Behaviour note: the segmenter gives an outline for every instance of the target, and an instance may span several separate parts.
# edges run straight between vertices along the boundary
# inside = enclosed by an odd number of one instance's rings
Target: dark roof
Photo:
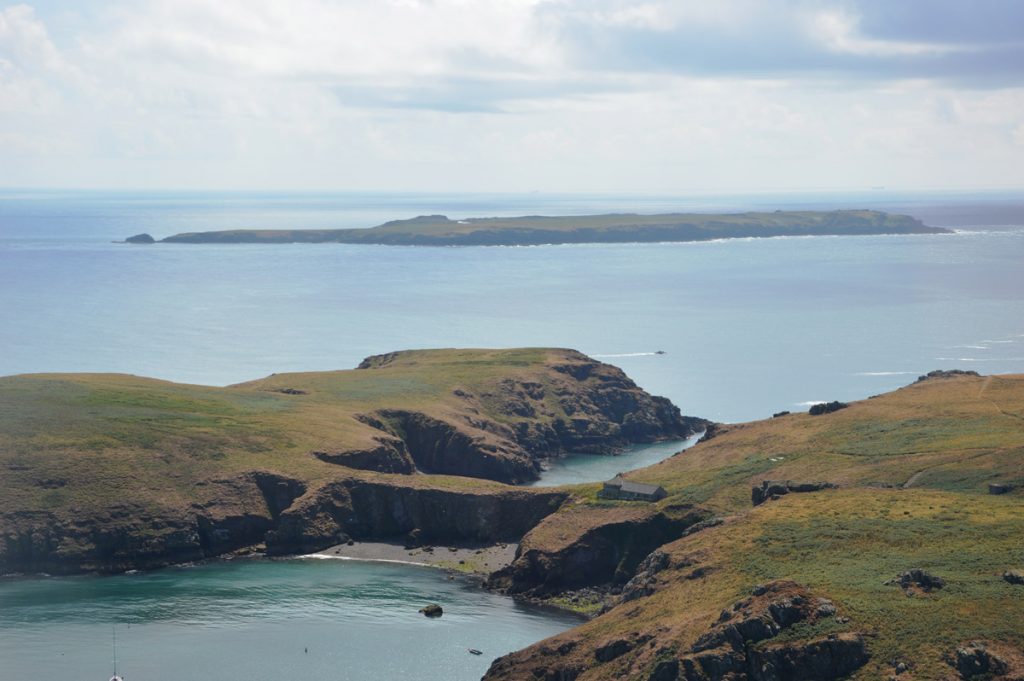
[[[629,493],[647,495],[653,495],[662,489],[660,486],[638,483],[626,480],[618,476],[603,484],[607,487],[615,487]]]

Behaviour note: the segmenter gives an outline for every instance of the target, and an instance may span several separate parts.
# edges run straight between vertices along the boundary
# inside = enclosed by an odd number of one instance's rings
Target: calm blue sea
[[[646,389],[669,397],[687,413],[723,421],[749,420],[823,400],[856,399],[895,388],[934,368],[974,369],[983,373],[1024,372],[1024,195],[844,195],[688,197],[552,195],[268,194],[150,194],[5,191],[0,200],[0,375],[55,371],[123,372],[219,386],[278,372],[351,368],[365,356],[409,347],[569,346],[618,365]],[[190,678],[225,679],[337,678],[477,679],[492,658],[572,625],[566,618],[528,610],[430,571],[408,567],[292,561],[214,565],[131,577],[0,581],[0,678],[106,679],[110,622],[124,623],[122,670],[131,681]],[[237,228],[368,227],[390,219],[437,213],[458,217],[538,214],[851,208],[869,207],[908,213],[957,233],[931,236],[793,238],[681,244],[548,246],[521,248],[424,248],[336,245],[124,245],[111,242],[142,231],[160,238],[177,232]],[[546,483],[600,478],[668,455],[675,447],[637,448],[627,460],[571,459],[552,468]],[[451,615],[429,623],[415,613],[425,599],[451,603]],[[480,658],[466,654],[467,646],[485,650]]]
[[[750,420],[819,400],[863,398],[904,384],[934,368],[963,368],[989,372],[1024,372],[1024,196],[893,196],[888,194],[679,198],[639,196],[330,194],[324,195],[36,193],[0,192],[0,374],[54,371],[124,372],[195,383],[222,385],[285,371],[351,368],[367,355],[405,348],[442,347],[569,346],[621,366],[646,389],[672,398],[686,413],[724,421]],[[914,214],[930,224],[958,229],[954,235],[793,238],[677,244],[543,246],[520,248],[430,248],[336,245],[124,245],[110,242],[141,231],[161,237],[182,231],[240,228],[368,227],[390,219],[434,213],[456,216],[771,209],[780,208],[876,207]]]

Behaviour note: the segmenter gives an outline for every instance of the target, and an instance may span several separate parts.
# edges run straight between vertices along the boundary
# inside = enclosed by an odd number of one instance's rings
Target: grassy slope
[[[340,468],[309,455],[313,450],[340,450],[371,446],[378,432],[351,417],[383,407],[417,410],[437,417],[464,407],[451,393],[457,387],[477,393],[496,392],[500,380],[517,377],[545,382],[545,362],[566,360],[567,350],[526,349],[417,351],[402,354],[386,368],[303,374],[282,374],[228,388],[183,385],[125,375],[28,375],[0,378],[0,470],[4,470],[0,512],[102,508],[130,489],[133,501],[176,506],[203,500],[204,490],[195,483],[261,469],[314,483],[349,475],[378,479],[401,479],[401,484],[486,490],[500,487],[483,480],[441,476],[394,476]],[[307,394],[282,394],[279,389],[298,389]],[[485,399],[483,415],[505,420],[505,415],[487,413]],[[557,415],[559,406],[552,400],[549,405]]]
[[[656,481],[667,488],[672,499],[699,503],[722,513],[749,507],[749,486],[761,480],[828,481],[844,486],[930,487],[952,491],[984,493],[988,481],[1024,482],[1024,376],[996,376],[978,378],[932,379],[879,397],[854,403],[847,409],[815,418],[804,413],[730,427],[727,434],[630,477],[642,481]]]
[[[1024,567],[1024,498],[1019,492],[1004,496],[987,495],[987,481],[1024,482],[1024,376],[931,379],[818,418],[803,414],[735,426],[716,438],[628,477],[665,486],[671,494],[661,505],[682,501],[700,504],[727,518],[727,522],[665,546],[677,566],[657,575],[663,587],[654,595],[624,604],[577,629],[526,650],[525,670],[542,663],[543,648],[554,649],[569,639],[584,642],[572,656],[589,668],[580,679],[646,678],[661,647],[684,651],[713,624],[721,610],[748,595],[754,585],[775,579],[793,579],[835,600],[850,623],[838,626],[831,618],[815,629],[798,627],[785,636],[798,639],[839,630],[869,632],[872,661],[856,677],[870,680],[892,673],[888,661],[897,658],[916,663],[913,679],[940,678],[950,670],[941,660],[956,644],[980,638],[1024,647],[1024,588],[1009,585],[999,577],[1004,570]],[[591,486],[578,489],[581,499],[549,518],[523,542],[556,550],[620,508],[623,517],[648,504],[598,502]],[[841,489],[787,496],[752,509],[749,488],[763,479],[836,482]],[[948,587],[928,596],[908,597],[885,580],[916,566],[948,579]],[[592,648],[635,632],[656,632],[657,644],[595,667]],[[685,579],[698,566],[710,571],[701,579]],[[604,510],[587,515],[585,507],[601,506]]]
[[[663,646],[683,653],[714,624],[722,610],[749,595],[754,585],[777,579],[791,579],[833,599],[848,622],[840,625],[833,619],[785,632],[783,639],[804,639],[839,631],[867,632],[872,660],[855,678],[878,679],[892,672],[889,660],[898,659],[916,664],[914,679],[941,678],[950,670],[941,659],[957,645],[972,640],[997,641],[1024,648],[1024,589],[1007,584],[999,576],[1004,570],[1024,563],[1019,537],[1024,536],[1024,515],[1020,497],[994,497],[928,490],[899,491],[861,488],[834,492],[788,496],[662,548],[680,567],[657,575],[664,586],[653,595],[626,604],[543,645],[555,648],[566,640],[584,641],[582,660],[592,665],[591,647],[637,632],[657,633],[657,646],[586,671],[582,679],[645,678]],[[932,594],[908,597],[897,587],[883,583],[912,567],[921,567],[948,580],[948,587]],[[709,571],[702,579],[686,579],[698,567]]]
[[[444,216],[424,216],[407,220],[397,220],[369,229],[315,230],[232,230],[220,232],[190,233],[169,237],[164,241],[205,242],[271,242],[414,243],[420,245],[451,242],[464,243],[457,238],[475,235],[491,235],[479,243],[490,243],[498,234],[508,233],[512,242],[523,240],[533,243],[527,236],[531,231],[558,236],[587,232],[586,241],[600,241],[607,238],[617,241],[626,241],[622,233],[662,228],[685,228],[686,232],[672,239],[695,240],[763,233],[770,235],[779,231],[795,234],[836,233],[939,232],[943,230],[924,227],[920,222],[910,217],[866,210],[843,211],[779,211],[768,213],[706,214],[665,214],[653,215],[619,214],[556,217],[532,216],[505,218],[472,218],[464,220],[451,220]]]

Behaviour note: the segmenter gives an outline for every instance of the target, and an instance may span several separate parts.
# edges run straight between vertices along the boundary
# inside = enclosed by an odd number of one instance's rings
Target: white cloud
[[[696,189],[1024,184],[1019,154],[1024,91],[1017,86],[971,93],[933,78],[842,78],[815,70],[801,76],[800,62],[811,48],[846,68],[847,60],[956,54],[946,42],[871,37],[856,14],[823,13],[815,2],[774,9],[744,0],[714,3],[508,0],[483,3],[469,0],[350,0],[139,0],[84,13],[71,30],[48,30],[46,14],[21,4],[0,11],[0,185],[81,185],[369,189],[686,191]],[[738,63],[746,46],[771,56],[789,42],[796,46],[774,68]],[[729,63],[696,66],[680,35],[702,36],[709,59]]]
[[[901,56],[940,55],[961,50],[958,46],[931,42],[918,42],[902,40],[883,40],[866,37],[859,30],[859,17],[841,9],[832,9],[814,12],[809,17],[809,32],[829,49],[838,52],[861,56]]]

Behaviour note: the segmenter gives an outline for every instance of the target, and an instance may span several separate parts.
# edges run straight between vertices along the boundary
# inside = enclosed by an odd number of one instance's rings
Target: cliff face
[[[0,515],[0,573],[31,573],[68,574],[87,571],[111,572],[158,567],[216,556],[262,542],[266,533],[273,528],[281,511],[305,491],[304,483],[263,472],[253,472],[236,478],[212,480],[204,484],[205,501],[187,506],[152,506],[125,500],[98,511],[77,514],[61,512],[13,512]]]
[[[576,508],[547,518],[523,538],[514,561],[511,565],[491,575],[487,586],[508,593],[542,597],[556,595],[565,591],[594,586],[622,585],[632,577],[641,561],[657,547],[680,538],[692,527],[709,518],[708,512],[686,505],[676,505],[659,508],[645,506],[597,508]]]
[[[573,452],[613,454],[630,444],[687,437],[707,427],[706,419],[684,416],[669,400],[647,394],[616,367],[595,361],[575,351],[563,351],[543,376],[526,378],[508,377],[477,391],[461,387],[452,390],[453,402],[448,409],[431,414],[406,409],[383,409],[359,416],[359,420],[381,432],[379,441],[398,450],[398,457],[407,459],[420,472],[485,478],[513,484],[538,479],[541,460]],[[386,370],[403,357],[403,353],[392,353],[364,359],[359,370]],[[393,472],[407,472],[396,465]]]
[[[389,484],[361,481],[346,481],[328,485],[302,500],[282,515],[278,524],[267,536],[267,551],[276,554],[306,552],[325,547],[345,537],[364,539],[403,537],[415,529],[422,540],[431,542],[462,541],[481,542],[514,541],[555,510],[569,497],[565,492],[534,492],[526,490],[505,490],[495,493],[479,493],[405,487]]]
[[[465,492],[355,479],[340,480],[306,492],[303,482],[258,472],[238,479],[217,481],[217,498],[191,507],[152,509],[124,502],[103,512],[75,518],[52,513],[12,513],[0,518],[0,573],[30,573],[69,574],[86,571],[111,572],[158,567],[203,559],[262,544],[273,555],[313,552],[347,539],[397,539],[416,529],[425,541],[515,541],[565,501],[567,493],[509,489],[491,492]]]

